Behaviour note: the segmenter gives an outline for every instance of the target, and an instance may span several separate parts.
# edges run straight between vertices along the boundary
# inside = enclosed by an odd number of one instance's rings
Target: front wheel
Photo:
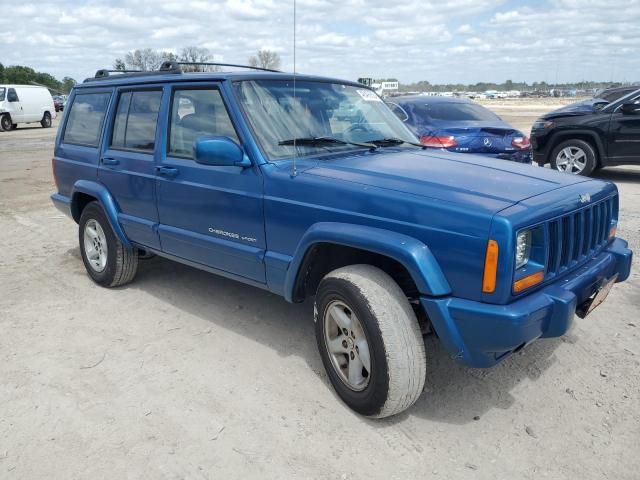
[[[424,386],[426,374],[426,359],[424,343],[416,317],[404,293],[391,277],[378,268],[368,265],[353,265],[332,271],[323,278],[317,290],[315,307],[317,344],[330,381],[340,398],[353,410],[368,417],[383,418],[399,413],[411,406],[419,398]]]
[[[138,250],[124,246],[112,229],[105,213],[99,203],[94,201],[88,204],[82,212],[79,224],[79,241],[82,258],[88,274],[96,283],[106,287],[114,287],[126,284],[133,280],[137,271],[138,261]]]
[[[52,121],[51,116],[49,112],[45,112],[42,119],[40,123],[43,128],[50,128],[52,125]]]
[[[576,139],[563,141],[555,147],[552,152],[550,162],[552,168],[559,171],[576,175],[589,176],[594,170],[598,163],[596,153],[590,144],[582,140]]]
[[[12,129],[13,122],[9,114],[5,114],[0,117],[0,130],[3,130],[8,131]]]

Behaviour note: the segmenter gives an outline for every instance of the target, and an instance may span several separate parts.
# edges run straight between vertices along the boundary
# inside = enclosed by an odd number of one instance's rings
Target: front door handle
[[[121,164],[119,163],[121,162],[117,159],[109,157],[103,157],[102,160],[103,165],[113,166]]]
[[[157,166],[157,171],[159,175],[171,178],[175,177],[178,173],[178,169],[177,168],[162,166]]]

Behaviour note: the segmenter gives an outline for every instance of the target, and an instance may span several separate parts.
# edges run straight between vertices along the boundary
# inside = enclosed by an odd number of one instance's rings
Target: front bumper
[[[538,338],[562,336],[569,329],[577,307],[589,299],[607,279],[618,273],[618,282],[626,280],[630,273],[632,253],[623,239],[615,239],[605,250],[584,266],[540,290],[507,305],[494,305],[452,297],[442,298],[421,297],[421,302],[441,342],[452,357],[465,365],[482,368],[493,366],[510,354]]]

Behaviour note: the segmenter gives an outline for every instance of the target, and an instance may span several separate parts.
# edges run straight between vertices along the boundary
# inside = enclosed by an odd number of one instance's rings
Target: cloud
[[[519,80],[574,81],[583,79],[640,81],[640,0],[548,0],[532,8],[515,1],[471,0],[406,0],[399,2],[384,0],[297,0],[297,71],[353,79],[363,76],[395,77],[403,81],[429,80],[433,83],[466,83],[508,79]],[[25,64],[61,77],[69,75],[79,79],[92,75],[97,69],[111,66],[115,58],[124,56],[127,51],[147,47],[175,52],[187,45],[205,46],[211,50],[217,60],[243,64],[259,48],[267,47],[281,53],[284,69],[292,70],[293,3],[273,0],[115,0],[106,3],[93,0],[43,0],[23,3],[3,10],[0,21],[4,47],[0,53],[0,62],[6,64]]]

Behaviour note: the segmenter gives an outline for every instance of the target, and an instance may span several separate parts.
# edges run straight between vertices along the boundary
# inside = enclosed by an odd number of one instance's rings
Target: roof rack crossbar
[[[282,72],[278,70],[260,67],[248,65],[236,64],[225,63],[213,62],[172,62],[178,65],[191,65],[214,66],[218,66],[231,67],[244,68],[263,71],[272,72]]]
[[[88,82],[110,78],[112,73],[119,73],[114,78],[123,78],[171,73],[176,74],[182,73],[181,65],[190,66],[209,66],[232,67],[242,68],[270,72],[281,72],[277,70],[248,65],[212,62],[188,62],[164,61],[160,66],[158,70],[150,70],[152,71],[125,69],[126,70],[108,69],[101,69],[96,72],[95,76],[84,80],[84,82]]]

